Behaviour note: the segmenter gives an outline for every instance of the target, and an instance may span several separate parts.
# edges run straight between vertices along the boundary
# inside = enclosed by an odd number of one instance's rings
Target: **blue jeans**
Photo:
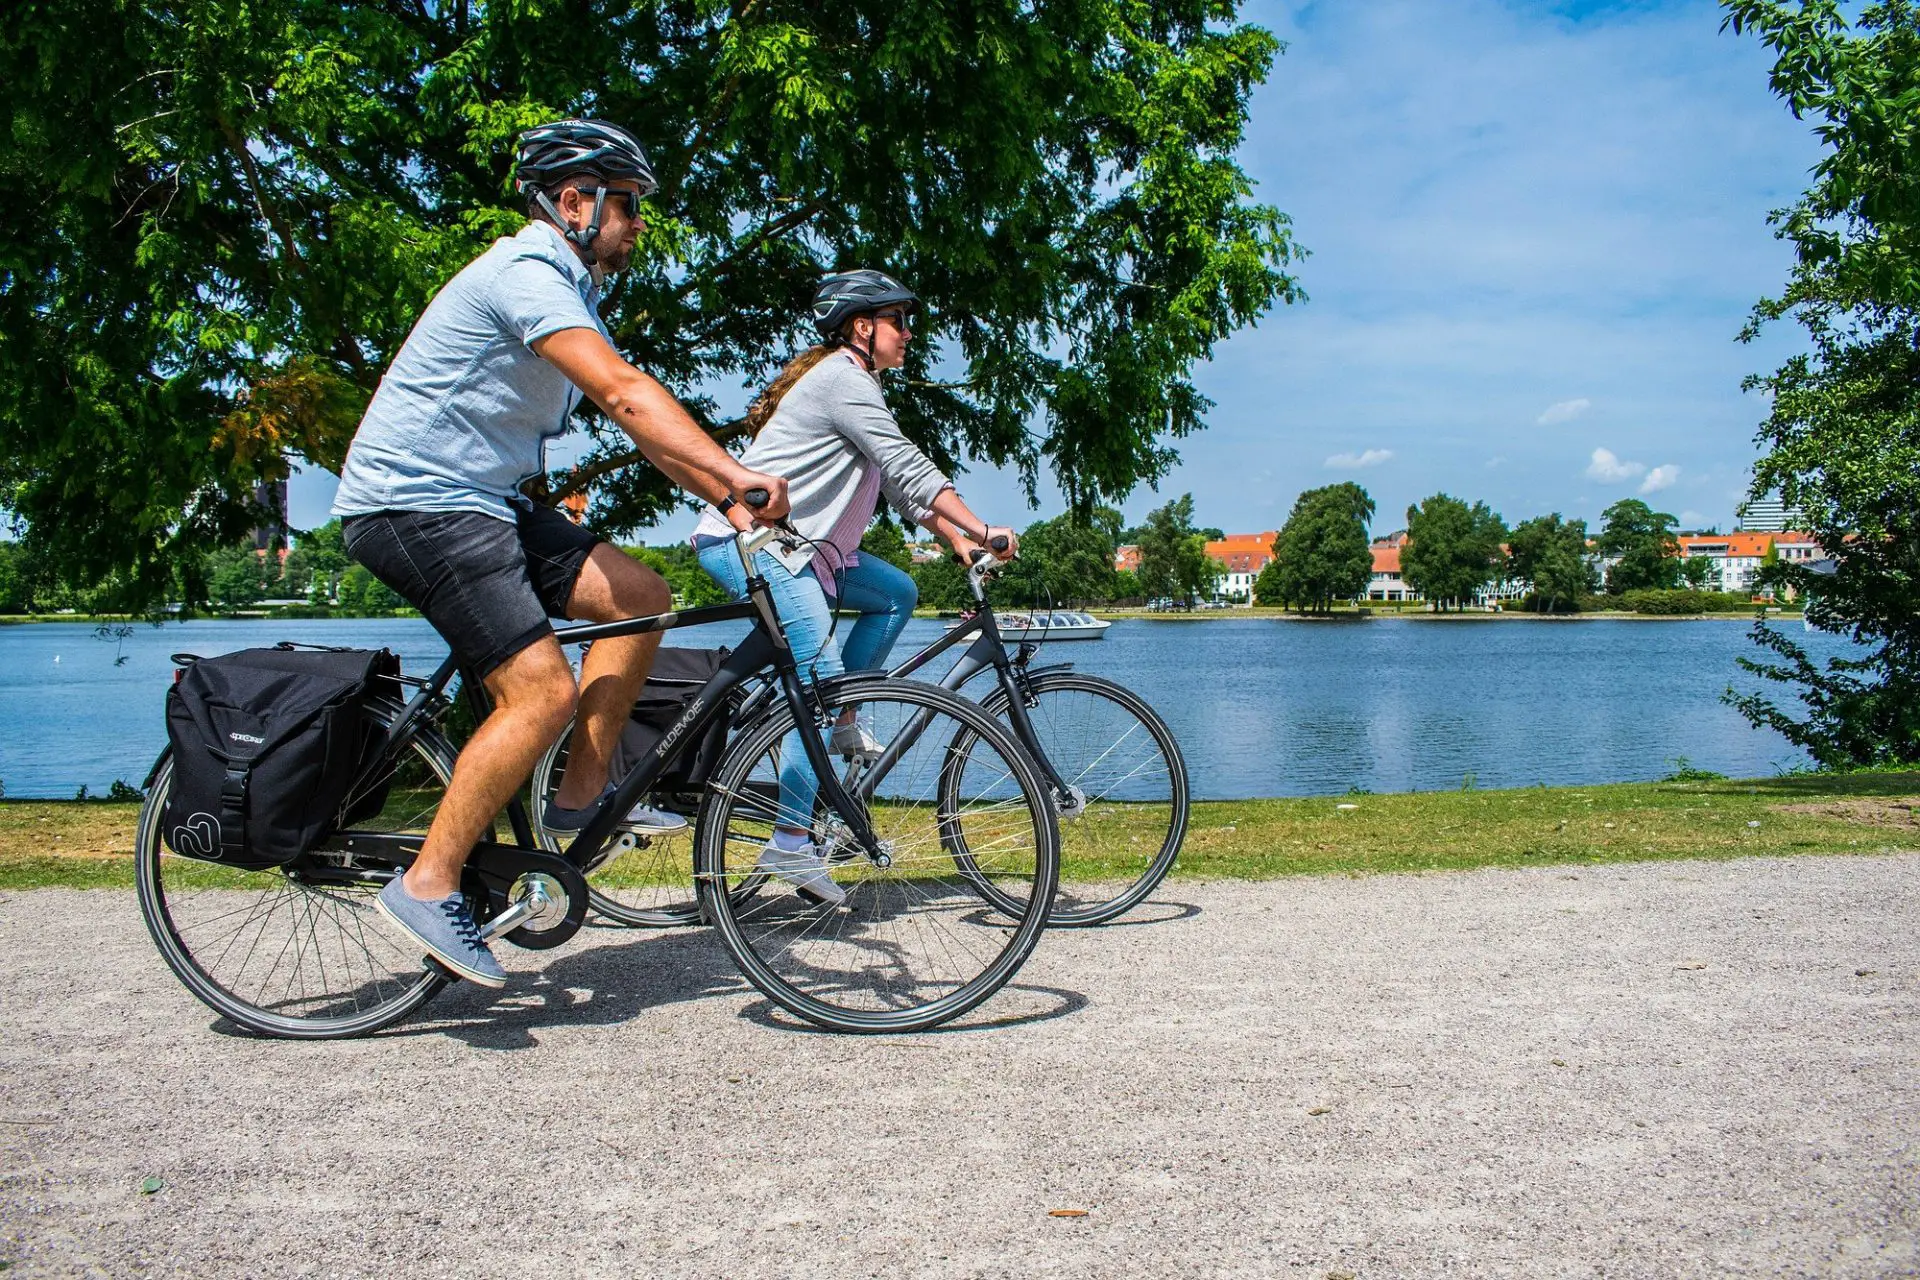
[[[838,608],[859,611],[838,650],[829,638],[833,610],[811,566],[796,576],[764,550],[756,555],[755,568],[766,578],[790,647],[801,671],[825,679],[848,670],[864,670],[882,666],[917,603],[917,586],[909,575],[878,557],[861,554],[858,564],[840,575]],[[783,827],[808,828],[818,785],[796,732],[783,743],[779,801]],[[737,600],[746,594],[745,575],[732,539],[696,541],[697,556],[704,569]]]

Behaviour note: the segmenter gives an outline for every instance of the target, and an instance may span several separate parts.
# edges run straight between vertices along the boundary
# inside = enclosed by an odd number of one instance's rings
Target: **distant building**
[[[1407,533],[1403,530],[1373,540],[1371,544],[1372,569],[1365,597],[1372,601],[1410,601],[1422,599],[1421,595],[1407,587],[1402,575],[1401,552],[1407,541]]]
[[[1681,557],[1685,559],[1701,558],[1711,562],[1713,571],[1706,584],[1706,589],[1729,593],[1747,593],[1755,590],[1754,579],[1771,546],[1784,563],[1806,563],[1822,558],[1824,553],[1810,535],[1791,530],[1774,532],[1742,531],[1724,535],[1699,535],[1678,537]]]
[[[1231,534],[1220,540],[1209,540],[1206,544],[1206,555],[1222,567],[1224,571],[1217,588],[1217,594],[1222,597],[1252,601],[1253,584],[1259,573],[1273,559],[1272,548],[1278,531],[1264,531],[1259,533]]]
[[[1736,531],[1746,533],[1776,533],[1789,531],[1804,520],[1803,512],[1796,508],[1789,508],[1780,499],[1762,499],[1744,504],[1737,512]]]
[[[263,524],[252,531],[252,545],[255,552],[262,555],[277,548],[284,552],[287,545],[288,484],[285,480],[260,482],[254,486],[253,496],[254,502],[268,513],[268,519]]]

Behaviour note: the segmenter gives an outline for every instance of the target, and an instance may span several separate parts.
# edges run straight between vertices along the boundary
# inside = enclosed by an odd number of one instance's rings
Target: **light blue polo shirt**
[[[597,312],[599,294],[589,270],[552,226],[535,220],[513,237],[500,239],[445,285],[424,310],[378,387],[352,441],[331,512],[338,517],[382,511],[468,511],[512,521],[512,504],[527,505],[517,488],[528,478],[543,473],[546,441],[563,434],[582,393],[563,375],[529,348],[533,341],[563,329],[590,327],[611,340]]]

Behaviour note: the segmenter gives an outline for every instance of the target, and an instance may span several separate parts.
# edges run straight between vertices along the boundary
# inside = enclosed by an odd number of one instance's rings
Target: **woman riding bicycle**
[[[906,572],[857,548],[882,495],[963,557],[995,539],[1006,538],[1004,557],[1015,555],[1018,543],[1011,528],[986,525],[961,499],[950,480],[902,434],[881,393],[879,373],[902,366],[918,301],[913,292],[886,274],[862,268],[825,276],[813,300],[812,321],[822,340],[790,361],[748,412],[753,439],[740,461],[750,469],[786,476],[797,545],[760,551],[755,569],[767,578],[795,657],[820,678],[881,666],[913,610],[918,590]],[[760,860],[764,868],[816,897],[838,905],[846,895],[829,877],[824,856],[811,842],[810,820],[817,784],[796,743],[790,743],[780,781],[780,820]],[[706,572],[737,598],[745,595],[745,580],[726,514],[710,505],[696,529],[693,544]],[[882,747],[845,712],[832,733],[836,753],[877,755]],[[835,609],[859,613],[838,652],[829,639]]]

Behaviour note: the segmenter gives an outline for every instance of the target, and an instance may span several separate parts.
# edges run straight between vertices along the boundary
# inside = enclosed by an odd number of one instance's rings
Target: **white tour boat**
[[[1100,640],[1111,623],[1081,611],[1056,609],[997,613],[996,618],[1004,637],[1009,640],[1043,642],[1071,640]],[[954,622],[947,629],[960,625]]]

